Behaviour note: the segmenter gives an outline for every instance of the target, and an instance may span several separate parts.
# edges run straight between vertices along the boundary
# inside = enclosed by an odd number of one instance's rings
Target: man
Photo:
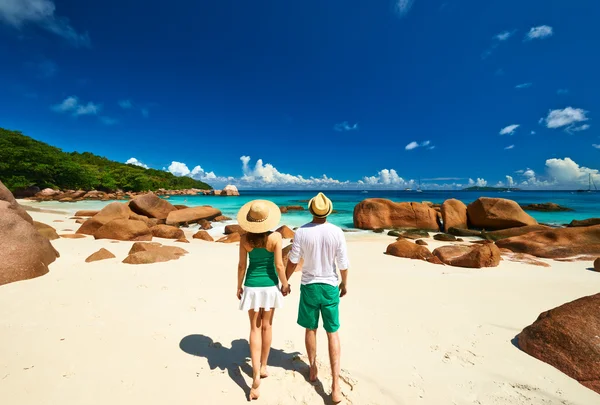
[[[323,319],[323,325],[328,337],[329,353],[333,381],[332,386],[332,399],[336,404],[343,399],[339,383],[340,365],[340,342],[338,332],[340,326],[339,319],[339,307],[340,297],[344,297],[347,292],[347,272],[349,265],[345,238],[342,230],[336,226],[327,222],[327,218],[333,210],[332,203],[324,194],[320,193],[309,201],[308,208],[313,216],[313,220],[296,231],[286,270],[288,281],[293,274],[299,261],[303,259],[300,302],[297,323],[306,329],[305,340],[306,348],[310,364],[310,381],[316,381],[318,372],[316,361],[316,333],[319,321],[319,314]],[[336,269],[336,262],[341,274],[341,284]]]

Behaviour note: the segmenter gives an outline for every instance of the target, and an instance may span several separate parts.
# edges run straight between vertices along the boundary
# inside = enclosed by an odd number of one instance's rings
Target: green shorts
[[[339,311],[340,293],[338,287],[327,284],[315,283],[316,284],[301,285],[301,291],[297,324],[307,329],[314,330],[318,329],[319,317],[320,313],[323,318],[323,326],[327,333],[334,333],[340,328],[339,317]]]

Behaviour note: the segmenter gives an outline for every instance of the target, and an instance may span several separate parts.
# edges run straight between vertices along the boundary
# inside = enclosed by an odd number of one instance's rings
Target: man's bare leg
[[[327,333],[328,341],[330,362],[332,374],[332,401],[335,403],[340,403],[343,399],[339,382],[340,368],[341,370],[340,360],[341,352],[339,335],[337,331],[334,333]]]
[[[309,378],[311,382],[315,382],[318,377],[318,369],[316,361],[316,352],[317,348],[316,335],[317,331],[315,330],[306,329],[305,338],[305,343],[310,365],[310,374]]]
[[[268,377],[267,364],[268,359],[271,347],[272,339],[272,324],[274,316],[275,309],[273,308],[268,311],[262,311],[262,322],[261,329],[262,345],[260,367],[260,377],[264,378]]]
[[[262,324],[262,316],[261,311],[256,312],[253,310],[249,310],[249,317],[251,326],[249,343],[253,374],[253,383],[250,391],[249,398],[251,400],[258,399],[260,395],[260,376],[262,340],[261,326]]]

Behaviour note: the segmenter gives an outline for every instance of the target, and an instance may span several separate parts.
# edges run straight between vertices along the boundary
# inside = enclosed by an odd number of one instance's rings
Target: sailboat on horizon
[[[419,177],[419,184],[417,189],[416,192],[421,193],[423,192],[421,188],[421,180]]]
[[[581,189],[576,191],[579,193],[587,192],[589,193],[593,192],[597,192],[598,190],[594,181],[591,173],[589,173],[588,188],[588,190],[583,190]],[[594,188],[594,190],[592,190],[592,189],[592,184]]]

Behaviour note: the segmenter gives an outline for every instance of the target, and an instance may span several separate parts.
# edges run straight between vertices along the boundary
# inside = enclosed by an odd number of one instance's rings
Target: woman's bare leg
[[[253,382],[249,397],[251,399],[258,399],[260,394],[259,390],[260,382],[261,353],[262,339],[261,333],[262,315],[262,310],[257,312],[253,310],[249,310],[249,317],[251,326],[249,343],[250,349],[250,354],[253,372]]]
[[[261,358],[260,377],[264,378],[268,377],[267,364],[271,346],[272,340],[272,325],[274,317],[274,313],[275,309],[273,308],[268,311],[261,310],[262,314],[262,324],[261,329],[262,343]]]

